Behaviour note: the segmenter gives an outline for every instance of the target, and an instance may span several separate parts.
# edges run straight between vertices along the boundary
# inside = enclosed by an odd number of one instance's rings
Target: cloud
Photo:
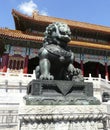
[[[30,2],[23,2],[18,6],[19,10],[28,15],[32,15],[33,10],[38,10],[37,4],[34,3],[33,0],[28,1]]]
[[[38,13],[39,11],[39,14],[44,15],[46,15],[44,16],[48,15],[48,12],[45,10],[40,10],[42,11],[38,10],[38,7],[37,4],[32,1],[34,0],[31,0],[27,2],[22,2],[18,7],[21,12],[27,14],[28,15],[32,15],[33,10],[37,10]]]

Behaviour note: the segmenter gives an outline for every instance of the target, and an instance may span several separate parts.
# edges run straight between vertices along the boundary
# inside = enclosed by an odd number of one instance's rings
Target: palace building
[[[33,71],[38,63],[39,60],[37,55],[38,49],[42,46],[44,33],[45,29],[48,25],[49,24],[55,22],[62,22],[68,24],[71,30],[72,34],[72,39],[69,45],[71,49],[74,53],[75,55],[74,66],[79,68],[82,70],[84,77],[88,77],[91,72],[92,77],[97,77],[100,73],[102,78],[108,77],[106,78],[110,79],[110,74],[109,76],[110,70],[110,27],[108,27],[92,24],[80,22],[69,20],[58,18],[47,16],[39,15],[38,12],[34,11],[31,17],[20,13],[15,10],[12,10],[12,14],[14,19],[15,25],[16,30],[12,30],[7,28],[0,28],[0,71],[3,72],[7,72],[7,70],[11,73],[33,73]]]
[[[9,130],[14,129],[12,130],[17,130],[18,120],[18,110],[20,102],[22,102],[23,98],[26,93],[26,89],[29,82],[35,79],[35,67],[39,64],[38,51],[40,47],[42,47],[44,35],[45,30],[48,25],[54,22],[60,22],[68,24],[71,30],[72,34],[72,39],[69,43],[69,46],[74,53],[75,57],[74,62],[73,61],[74,66],[81,69],[84,76],[84,82],[93,82],[93,96],[100,100],[101,104],[106,104],[108,109],[107,112],[109,118],[108,119],[109,129],[110,127],[110,107],[109,103],[110,99],[110,27],[108,27],[92,24],[81,22],[64,19],[47,16],[40,15],[40,14],[34,10],[32,16],[28,16],[21,13],[15,10],[12,10],[12,14],[14,19],[15,25],[15,31],[7,28],[0,28],[0,128],[2,129]]]

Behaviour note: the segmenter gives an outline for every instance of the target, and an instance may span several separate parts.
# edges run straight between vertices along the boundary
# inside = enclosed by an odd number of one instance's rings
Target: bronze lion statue
[[[76,68],[73,66],[74,56],[73,52],[69,49],[67,45],[68,43],[71,39],[71,33],[70,29],[67,25],[67,24],[62,23],[58,22],[56,22],[51,24],[46,28],[45,35],[43,45],[43,47],[39,50],[38,55],[40,60],[39,62],[39,66],[36,67],[36,77],[37,79],[48,80],[70,80],[79,81],[83,81],[83,77],[80,69]]]

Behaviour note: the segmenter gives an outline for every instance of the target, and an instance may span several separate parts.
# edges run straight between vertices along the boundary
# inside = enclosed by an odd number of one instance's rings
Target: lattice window
[[[9,57],[8,68],[11,70],[19,70],[24,68],[24,66],[25,58],[20,57],[16,57],[13,56]]]

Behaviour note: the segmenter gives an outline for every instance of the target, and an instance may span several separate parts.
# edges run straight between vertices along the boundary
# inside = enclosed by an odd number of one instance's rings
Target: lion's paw
[[[40,79],[43,80],[53,80],[54,78],[54,76],[49,74],[44,74],[40,76]]]

